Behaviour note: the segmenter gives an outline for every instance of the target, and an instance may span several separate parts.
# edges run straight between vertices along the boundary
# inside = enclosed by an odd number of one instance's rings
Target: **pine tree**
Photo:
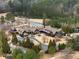
[[[58,46],[59,50],[61,50],[65,49],[66,45],[64,44],[59,44]]]
[[[10,48],[7,42],[7,39],[3,39],[2,41],[3,45],[2,46],[4,54],[5,53],[10,53]]]
[[[18,41],[15,33],[11,34],[13,35],[12,42],[13,44],[17,44]]]
[[[49,47],[56,47],[56,43],[54,39],[53,42],[50,40],[48,48]]]
[[[0,32],[1,38],[0,39],[2,43],[1,48],[2,48],[2,52],[5,53],[10,53],[10,48],[8,44],[7,40],[3,31]]]
[[[48,51],[47,52],[51,54],[54,54],[56,51],[56,44],[55,40],[52,41],[50,40],[48,48]]]
[[[29,38],[26,39],[28,40],[23,43],[23,47],[30,48],[32,48],[34,45],[32,42],[31,43]]]
[[[32,49],[37,53],[39,53],[41,49],[40,48],[39,46],[33,46]]]

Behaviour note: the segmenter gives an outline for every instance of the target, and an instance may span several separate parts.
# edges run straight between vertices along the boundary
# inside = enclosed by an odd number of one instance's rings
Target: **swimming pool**
[[[30,22],[31,26],[34,27],[42,27],[44,25],[42,23],[34,22]]]

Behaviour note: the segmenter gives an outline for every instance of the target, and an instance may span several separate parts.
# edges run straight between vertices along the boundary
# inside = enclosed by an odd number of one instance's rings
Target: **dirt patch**
[[[40,59],[49,59],[54,56],[51,55],[49,54],[44,54],[42,58]]]

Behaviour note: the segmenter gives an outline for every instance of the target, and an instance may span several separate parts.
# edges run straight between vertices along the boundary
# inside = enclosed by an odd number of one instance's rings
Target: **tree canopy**
[[[42,18],[44,13],[48,16],[47,17],[59,16],[63,16],[67,14],[68,15],[72,15],[75,9],[73,9],[75,8],[73,7],[78,8],[74,6],[76,5],[78,5],[79,1],[77,0],[39,0],[41,1],[37,0],[14,0],[12,1],[10,0],[8,4],[9,4],[10,10],[12,12],[13,12],[17,15],[23,16],[21,15],[25,16],[29,17],[27,16],[32,17],[36,17],[40,18],[38,17]],[[77,11],[77,10],[76,9],[76,11]],[[66,14],[66,12],[67,12],[67,13]]]

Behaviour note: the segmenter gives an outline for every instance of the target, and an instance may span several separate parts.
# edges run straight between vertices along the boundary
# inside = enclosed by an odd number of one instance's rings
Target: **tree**
[[[55,40],[52,41],[50,40],[48,48],[48,51],[47,52],[51,54],[54,54],[56,51],[56,44]]]
[[[32,42],[31,43],[29,38],[26,39],[28,40],[23,42],[23,47],[30,48],[32,48],[34,45]]]
[[[13,58],[14,59],[39,59],[40,58],[39,54],[37,54],[34,50],[30,49],[29,50],[27,49],[26,53],[24,53],[19,49],[15,49],[12,54]]]
[[[5,21],[4,18],[4,16],[1,16],[1,21],[0,21],[2,25]]]
[[[62,26],[58,20],[59,20],[61,19],[52,18],[54,19],[50,19],[50,21],[48,23],[50,26],[58,28],[62,28],[60,27]],[[55,21],[54,22],[54,20],[55,20]],[[57,21],[58,21],[58,22],[57,23]]]
[[[65,33],[73,33],[74,31],[74,29],[68,25],[67,26],[63,26],[62,29]]]
[[[9,11],[13,13],[15,11],[15,7],[13,2],[14,1],[10,0],[8,2],[9,7]]]
[[[7,13],[6,17],[4,18],[7,20],[14,20],[15,18],[14,19],[15,16],[11,13]]]
[[[72,39],[72,40],[69,41],[69,43],[71,43],[70,47],[74,50],[75,50],[79,51],[79,36],[77,36],[77,37]]]
[[[56,43],[54,39],[53,41],[50,40],[48,48],[49,47],[56,47]]]
[[[39,53],[41,49],[40,48],[39,46],[33,46],[32,49],[37,53]]]
[[[55,22],[55,24],[54,22],[52,26],[57,28],[61,28],[61,24],[60,24],[57,22]]]
[[[30,49],[32,50],[28,50],[25,55],[25,59],[39,59],[40,58],[39,54],[37,54],[34,50]]]
[[[15,59],[23,59],[22,55],[23,56],[21,53],[17,55]]]
[[[2,47],[3,49],[3,53],[10,53],[11,52],[10,49],[8,42],[7,44],[7,39],[3,39],[2,41],[3,43]]]
[[[58,46],[59,50],[61,50],[65,49],[66,45],[64,44],[59,44]]]
[[[0,50],[4,53],[10,53],[10,48],[7,42],[7,40],[3,31],[1,31],[0,33],[1,39],[0,37],[1,46],[0,46],[2,50]]]
[[[23,59],[23,52],[19,49],[15,49],[12,54],[13,58],[14,59]]]
[[[48,53],[54,55],[56,52],[56,48],[55,47],[51,47],[48,49]]]
[[[18,40],[17,41],[16,33],[12,33],[12,42],[13,44],[17,44]]]

